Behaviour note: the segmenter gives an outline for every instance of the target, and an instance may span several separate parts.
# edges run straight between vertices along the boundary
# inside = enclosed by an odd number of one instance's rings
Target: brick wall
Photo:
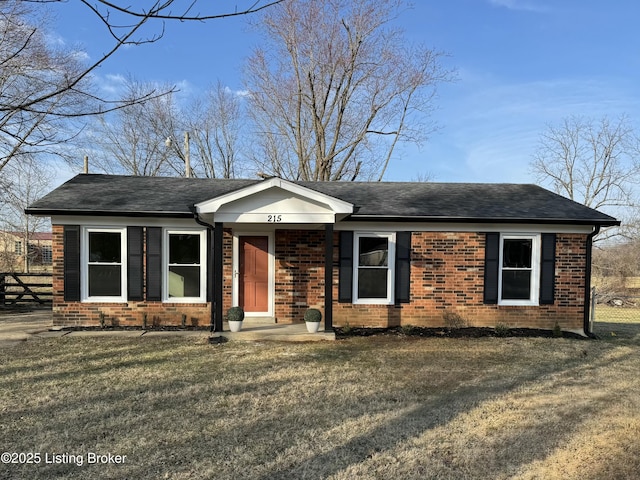
[[[275,235],[276,279],[275,306],[275,315],[278,321],[284,323],[295,323],[303,320],[305,311],[308,307],[318,308],[324,313],[324,231],[286,230],[278,230]],[[337,234],[334,238],[334,245],[337,241]]]
[[[338,304],[338,268],[333,269],[334,325],[381,327],[403,325],[428,326],[445,326],[445,316],[459,316],[472,326],[494,326],[500,323],[513,327],[553,328],[556,322],[564,329],[582,329],[584,308],[584,277],[586,254],[586,234],[558,234],[556,238],[555,301],[553,305],[529,306],[503,306],[483,304],[484,251],[485,235],[480,233],[414,232],[412,236],[411,269],[411,302],[397,306]],[[277,230],[275,236],[275,316],[279,323],[293,323],[302,321],[305,309],[315,307],[324,312],[324,231]],[[123,325],[141,325],[146,313],[148,325],[155,321],[164,324],[180,325],[185,314],[187,324],[209,325],[210,319],[210,304],[174,304],[159,302],[129,302],[125,304],[107,304],[72,302],[66,303],[63,298],[63,227],[56,225],[53,229],[53,255],[54,323],[58,325],[99,324],[101,314]],[[223,312],[231,307],[233,282],[232,259],[232,231],[225,228],[223,239]],[[338,261],[338,232],[334,236],[334,267]]]
[[[459,316],[471,326],[494,326],[498,324],[505,324],[512,328],[521,327],[552,329],[557,321],[562,329],[581,330],[583,325],[584,303],[584,278],[586,255],[586,235],[576,234],[558,234],[556,240],[555,291],[555,301],[553,305],[528,306],[512,306],[484,305],[483,300],[485,234],[473,233],[448,233],[414,232],[412,236],[411,269],[411,303],[395,306],[334,304],[334,326],[345,325],[379,327],[409,325],[434,327],[446,325],[445,316],[454,317]],[[337,295],[337,276],[334,271],[334,295]]]
[[[411,302],[399,305],[357,305],[338,302],[338,268],[333,271],[334,325],[381,327],[404,325],[427,326],[446,326],[445,317],[461,318],[471,326],[494,326],[501,323],[513,328],[524,327],[552,329],[557,321],[561,328],[580,330],[583,324],[584,304],[584,276],[586,256],[586,236],[581,234],[559,234],[556,239],[555,300],[554,305],[526,306],[509,306],[487,305],[483,304],[485,235],[480,233],[453,233],[413,232],[412,237],[411,268]],[[280,323],[300,322],[307,307],[324,308],[324,232],[284,230],[276,232],[276,315]],[[334,266],[338,261],[338,234],[334,233]]]
[[[184,319],[187,326],[208,326],[211,320],[210,304],[172,303],[137,301],[130,301],[126,303],[105,303],[65,302],[64,297],[64,266],[63,237],[64,227],[59,225],[53,225],[53,247],[52,251],[53,273],[53,325],[77,326],[92,325],[100,325],[101,316],[107,326],[113,325],[126,326],[142,326],[146,319],[147,326],[181,325]]]

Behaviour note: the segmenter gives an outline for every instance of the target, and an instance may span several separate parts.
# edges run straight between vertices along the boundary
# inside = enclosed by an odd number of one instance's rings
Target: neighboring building
[[[51,271],[52,267],[52,232],[31,232],[28,237],[24,232],[20,232],[0,231],[0,272],[23,272],[27,271],[34,272]]]
[[[243,306],[249,322],[253,318],[282,323],[300,322],[307,307],[322,309],[326,328],[343,325],[377,327],[402,325],[444,326],[446,316],[458,315],[474,326],[508,326],[552,329],[557,324],[564,330],[588,332],[591,240],[601,227],[619,225],[618,220],[534,185],[494,184],[295,182],[274,178],[262,180],[239,180],[79,175],[31,205],[26,213],[53,218],[54,323],[58,324],[97,324],[101,314],[119,319],[121,324],[141,324],[142,320],[179,324],[183,315],[222,330],[224,312],[233,305]]]

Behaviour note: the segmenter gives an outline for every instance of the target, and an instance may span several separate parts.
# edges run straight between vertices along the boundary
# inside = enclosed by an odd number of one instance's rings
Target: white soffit
[[[216,222],[263,223],[332,223],[336,221],[336,217],[343,217],[353,212],[353,205],[349,203],[279,178],[271,178],[245,188],[196,204],[196,211],[200,214],[213,214]]]

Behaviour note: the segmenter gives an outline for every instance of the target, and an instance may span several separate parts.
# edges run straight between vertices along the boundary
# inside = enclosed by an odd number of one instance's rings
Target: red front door
[[[269,274],[268,249],[268,236],[241,236],[239,239],[239,305],[243,308],[245,312],[266,312],[269,310],[268,305]]]

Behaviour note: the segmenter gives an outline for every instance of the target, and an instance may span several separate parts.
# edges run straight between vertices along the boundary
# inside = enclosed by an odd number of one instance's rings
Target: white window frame
[[[183,229],[163,228],[163,235],[163,302],[168,303],[206,303],[207,275],[207,247],[206,230],[200,229]],[[170,235],[183,235],[199,235],[200,239],[200,262],[198,265],[200,269],[200,295],[196,297],[169,297],[169,245]],[[197,264],[190,264],[191,267]]]
[[[352,304],[389,305],[394,304],[395,282],[395,232],[354,232],[353,251],[353,279]],[[369,237],[384,238],[388,239],[387,276],[387,294],[386,298],[358,298],[359,266],[359,239]]]
[[[500,239],[499,271],[498,288],[498,304],[505,306],[539,306],[540,276],[540,264],[541,234],[526,234],[501,234]],[[532,240],[532,246],[530,294],[529,299],[502,299],[503,271],[503,259],[504,241],[513,239],[524,240]]]
[[[126,228],[116,227],[87,227],[82,227],[81,256],[81,301],[86,302],[117,303],[127,303],[127,232]],[[89,234],[94,232],[115,233],[120,233],[121,247],[121,261],[118,263],[106,263],[100,262],[95,264],[112,265],[121,265],[121,294],[118,296],[89,296]]]

